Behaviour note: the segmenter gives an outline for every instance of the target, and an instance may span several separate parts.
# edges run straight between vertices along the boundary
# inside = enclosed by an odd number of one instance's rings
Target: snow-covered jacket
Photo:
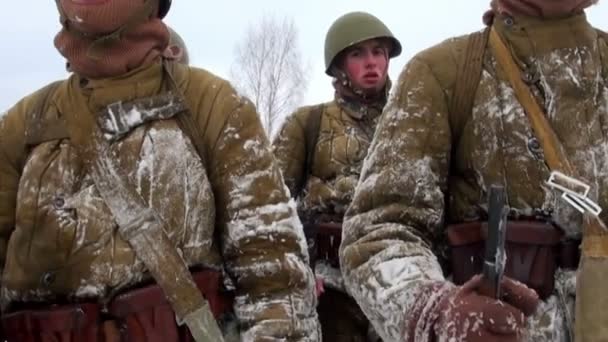
[[[469,36],[448,40],[416,55],[405,67],[398,81],[395,94],[387,106],[381,119],[343,228],[343,239],[340,253],[341,265],[347,288],[385,341],[401,341],[407,333],[404,329],[404,318],[416,309],[420,314],[418,318],[415,341],[427,341],[433,317],[429,314],[444,294],[423,292],[423,285],[438,281],[450,282],[446,264],[446,224],[487,219],[487,190],[491,184],[505,185],[511,218],[526,217],[543,217],[561,227],[569,238],[580,238],[581,215],[560,197],[561,193],[544,184],[550,174],[539,143],[522,108],[488,48],[478,89],[475,95],[472,114],[450,113],[448,109],[453,96],[459,62],[464,58]],[[494,25],[509,46],[572,161],[591,188],[590,197],[604,207],[608,207],[608,45],[587,21],[584,14],[558,20],[496,17]],[[575,283],[574,273],[558,270],[556,292],[542,303],[537,313],[529,321],[529,341],[565,341],[572,318]],[[606,222],[608,210],[601,215]]]
[[[355,187],[359,178],[361,167],[368,150],[380,115],[385,102],[384,98],[372,105],[362,105],[352,100],[348,100],[336,93],[335,100],[318,105],[301,107],[288,117],[273,141],[272,147],[283,175],[292,195],[297,198],[298,211],[304,222],[341,222],[354,193]],[[344,292],[343,280],[340,271],[325,260],[319,259],[315,264],[315,275],[324,281],[325,285]],[[307,142],[309,131],[313,125],[311,115],[320,115],[319,129],[316,144],[310,147],[315,151],[308,151]],[[307,171],[308,153],[313,156]]]
[[[178,89],[183,94],[204,143],[202,159],[175,118],[154,118],[154,109],[145,115],[131,111],[121,120],[128,128],[111,144],[111,152],[138,193],[164,224],[167,234],[189,266],[201,266],[225,271],[236,289],[234,309],[244,341],[272,340],[315,341],[320,340],[315,308],[314,283],[301,226],[295,207],[274,160],[254,107],[225,81],[203,70],[176,64],[170,66]],[[66,121],[68,134],[30,146],[26,144],[27,118],[38,102],[39,93],[28,96],[13,107],[0,120],[0,257],[3,265],[2,300],[5,308],[16,302],[42,301],[52,303],[55,298],[90,298],[99,300],[146,280],[146,269],[127,242],[118,233],[115,219],[101,197],[89,174],[90,157],[83,153],[82,143],[91,139],[99,119],[96,115],[108,105],[159,94],[166,89],[161,64],[156,63],[117,78],[87,81],[74,74],[62,83],[45,106],[44,116]],[[76,97],[83,97],[87,108],[82,111]]]
[[[347,208],[350,203],[359,175],[363,160],[367,154],[384,102],[373,106],[358,105],[336,94],[336,100],[318,105],[301,107],[287,118],[273,142],[273,150],[285,178],[285,182],[294,197],[298,197],[298,206],[303,219],[313,219],[318,215],[325,215],[326,221],[330,219],[336,222],[341,222]],[[314,149],[310,169],[306,171],[308,153],[306,143],[308,131],[312,125],[310,116],[321,109],[318,135],[315,146],[309,147]]]

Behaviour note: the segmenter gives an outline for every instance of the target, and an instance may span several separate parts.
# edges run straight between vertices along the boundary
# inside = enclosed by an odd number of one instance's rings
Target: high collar
[[[334,99],[338,106],[350,116],[359,120],[366,118],[367,119],[373,119],[380,115],[386,103],[391,86],[391,80],[388,78],[386,84],[380,95],[373,99],[364,99],[353,92],[340,91],[342,88],[337,87],[334,95]]]
[[[101,79],[90,79],[77,75],[73,75],[71,84],[73,89],[79,89],[88,100],[89,107],[94,112],[101,109],[109,104],[121,101],[130,101],[139,98],[151,96],[157,94],[161,90],[164,74],[161,58],[150,64],[138,68],[119,76]]]
[[[550,53],[556,49],[571,48],[586,46],[594,46],[597,39],[597,33],[593,27],[588,22],[585,14],[583,13],[560,19],[544,19],[532,17],[499,15],[495,17],[493,25],[497,31],[508,43],[516,57],[523,58],[533,57]]]

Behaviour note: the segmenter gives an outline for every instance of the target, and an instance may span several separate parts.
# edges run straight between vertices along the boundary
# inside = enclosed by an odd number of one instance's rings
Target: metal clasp
[[[553,188],[563,192],[561,197],[567,202],[580,212],[583,213],[588,212],[597,217],[601,213],[602,209],[599,205],[587,197],[591,188],[589,185],[575,178],[566,175],[558,171],[552,171],[549,178],[546,182],[546,184]]]

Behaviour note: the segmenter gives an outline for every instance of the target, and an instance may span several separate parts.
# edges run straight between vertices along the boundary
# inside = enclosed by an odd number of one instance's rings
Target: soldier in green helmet
[[[332,77],[335,94],[333,101],[317,105],[302,107],[289,116],[273,142],[273,148],[288,187],[298,204],[298,211],[303,222],[318,281],[319,302],[318,311],[322,329],[323,341],[367,341],[373,335],[370,324],[357,304],[345,291],[338,263],[338,251],[341,235],[341,225],[344,213],[352,198],[362,165],[375,130],[376,124],[386,102],[390,86],[388,75],[389,60],[401,54],[401,45],[384,23],[370,13],[354,12],[339,17],[328,30],[325,42],[325,73]]]

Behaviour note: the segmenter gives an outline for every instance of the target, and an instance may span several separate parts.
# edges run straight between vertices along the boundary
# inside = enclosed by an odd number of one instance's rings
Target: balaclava
[[[576,13],[580,13],[586,8],[598,2],[598,0],[491,0],[491,6],[492,10],[484,15],[484,21],[487,25],[491,20],[494,13],[505,14],[512,16],[522,15],[531,17],[535,17],[547,19],[555,19],[567,17]]]
[[[57,35],[55,39],[55,46],[68,61],[71,70],[85,77],[95,79],[118,76],[151,62],[161,55],[169,43],[169,33],[165,25],[158,17],[158,0],[56,0],[63,28]]]

